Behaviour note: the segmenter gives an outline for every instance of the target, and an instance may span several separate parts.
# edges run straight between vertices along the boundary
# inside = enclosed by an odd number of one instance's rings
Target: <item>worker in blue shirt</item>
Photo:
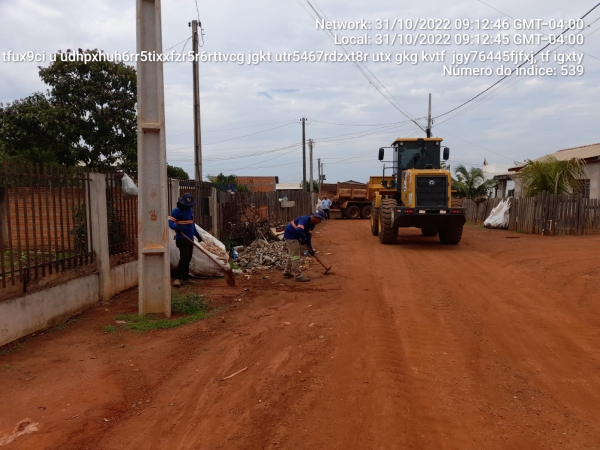
[[[178,199],[176,208],[174,208],[169,219],[169,227],[176,231],[175,243],[180,253],[179,263],[174,275],[175,278],[173,286],[177,287],[181,286],[182,282],[189,283],[189,268],[194,245],[184,237],[184,235],[193,241],[194,236],[198,238],[198,242],[203,240],[196,228],[194,221],[193,208],[196,204],[191,194],[186,193]]]
[[[325,213],[320,210],[310,215],[302,216],[290,222],[285,229],[284,233],[284,237],[288,253],[286,264],[283,275],[289,278],[294,277],[297,282],[306,282],[310,279],[302,274],[300,268],[301,246],[306,245],[311,255],[315,255],[312,246],[311,237],[311,233],[317,224],[327,220]]]

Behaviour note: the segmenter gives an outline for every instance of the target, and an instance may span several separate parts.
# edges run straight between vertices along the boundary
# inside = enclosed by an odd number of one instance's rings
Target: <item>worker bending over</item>
[[[311,255],[315,255],[312,247],[311,238],[311,234],[316,225],[327,220],[325,213],[320,210],[310,215],[302,216],[289,223],[285,229],[284,237],[288,253],[286,264],[283,274],[286,277],[294,277],[297,282],[306,282],[310,279],[302,274],[300,268],[301,246],[307,246]]]

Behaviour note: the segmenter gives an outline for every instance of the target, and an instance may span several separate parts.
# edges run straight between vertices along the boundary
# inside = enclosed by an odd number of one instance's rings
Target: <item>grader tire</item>
[[[371,224],[371,231],[373,236],[378,236],[379,228],[379,208],[375,208],[375,200],[373,200],[372,203],[372,209],[370,218]]]
[[[379,239],[382,244],[395,244],[398,236],[398,229],[393,227],[394,212],[394,208],[397,204],[396,200],[392,199],[382,199],[379,215],[379,224],[378,231]]]
[[[370,205],[366,205],[361,208],[361,218],[364,219],[370,219],[372,215],[372,206]]]
[[[450,227],[444,228],[439,230],[439,239],[442,244],[447,245],[455,245],[459,243],[461,239],[463,230],[462,224],[460,227]]]

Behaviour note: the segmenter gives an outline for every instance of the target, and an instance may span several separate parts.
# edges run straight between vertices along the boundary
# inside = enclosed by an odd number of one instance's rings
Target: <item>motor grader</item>
[[[384,166],[383,177],[372,177],[368,187],[374,198],[372,202],[371,229],[373,235],[379,237],[381,244],[393,244],[397,242],[399,228],[410,227],[419,228],[424,236],[438,236],[441,244],[454,245],[460,242],[465,221],[465,210],[458,199],[452,199],[451,180],[451,173],[441,167],[441,138],[397,138],[389,148],[393,152],[392,168]],[[449,148],[443,147],[443,160],[449,160]],[[386,149],[382,146],[379,150],[379,160],[383,161]],[[392,176],[385,176],[388,169],[392,170]]]

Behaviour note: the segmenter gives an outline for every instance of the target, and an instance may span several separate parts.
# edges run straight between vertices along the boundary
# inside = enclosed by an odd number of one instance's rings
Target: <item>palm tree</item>
[[[553,155],[549,155],[534,161],[527,160],[526,165],[519,171],[519,175],[522,181],[526,196],[530,197],[535,196],[542,192],[547,192],[555,194],[570,194],[577,191],[579,187],[580,180],[586,178],[585,162],[578,158],[574,158],[567,160],[557,160]]]
[[[473,199],[487,195],[489,191],[496,183],[492,180],[486,180],[482,169],[473,167],[468,169],[463,165],[458,165],[455,170],[456,178],[453,182],[452,189],[456,190],[461,197]]]

